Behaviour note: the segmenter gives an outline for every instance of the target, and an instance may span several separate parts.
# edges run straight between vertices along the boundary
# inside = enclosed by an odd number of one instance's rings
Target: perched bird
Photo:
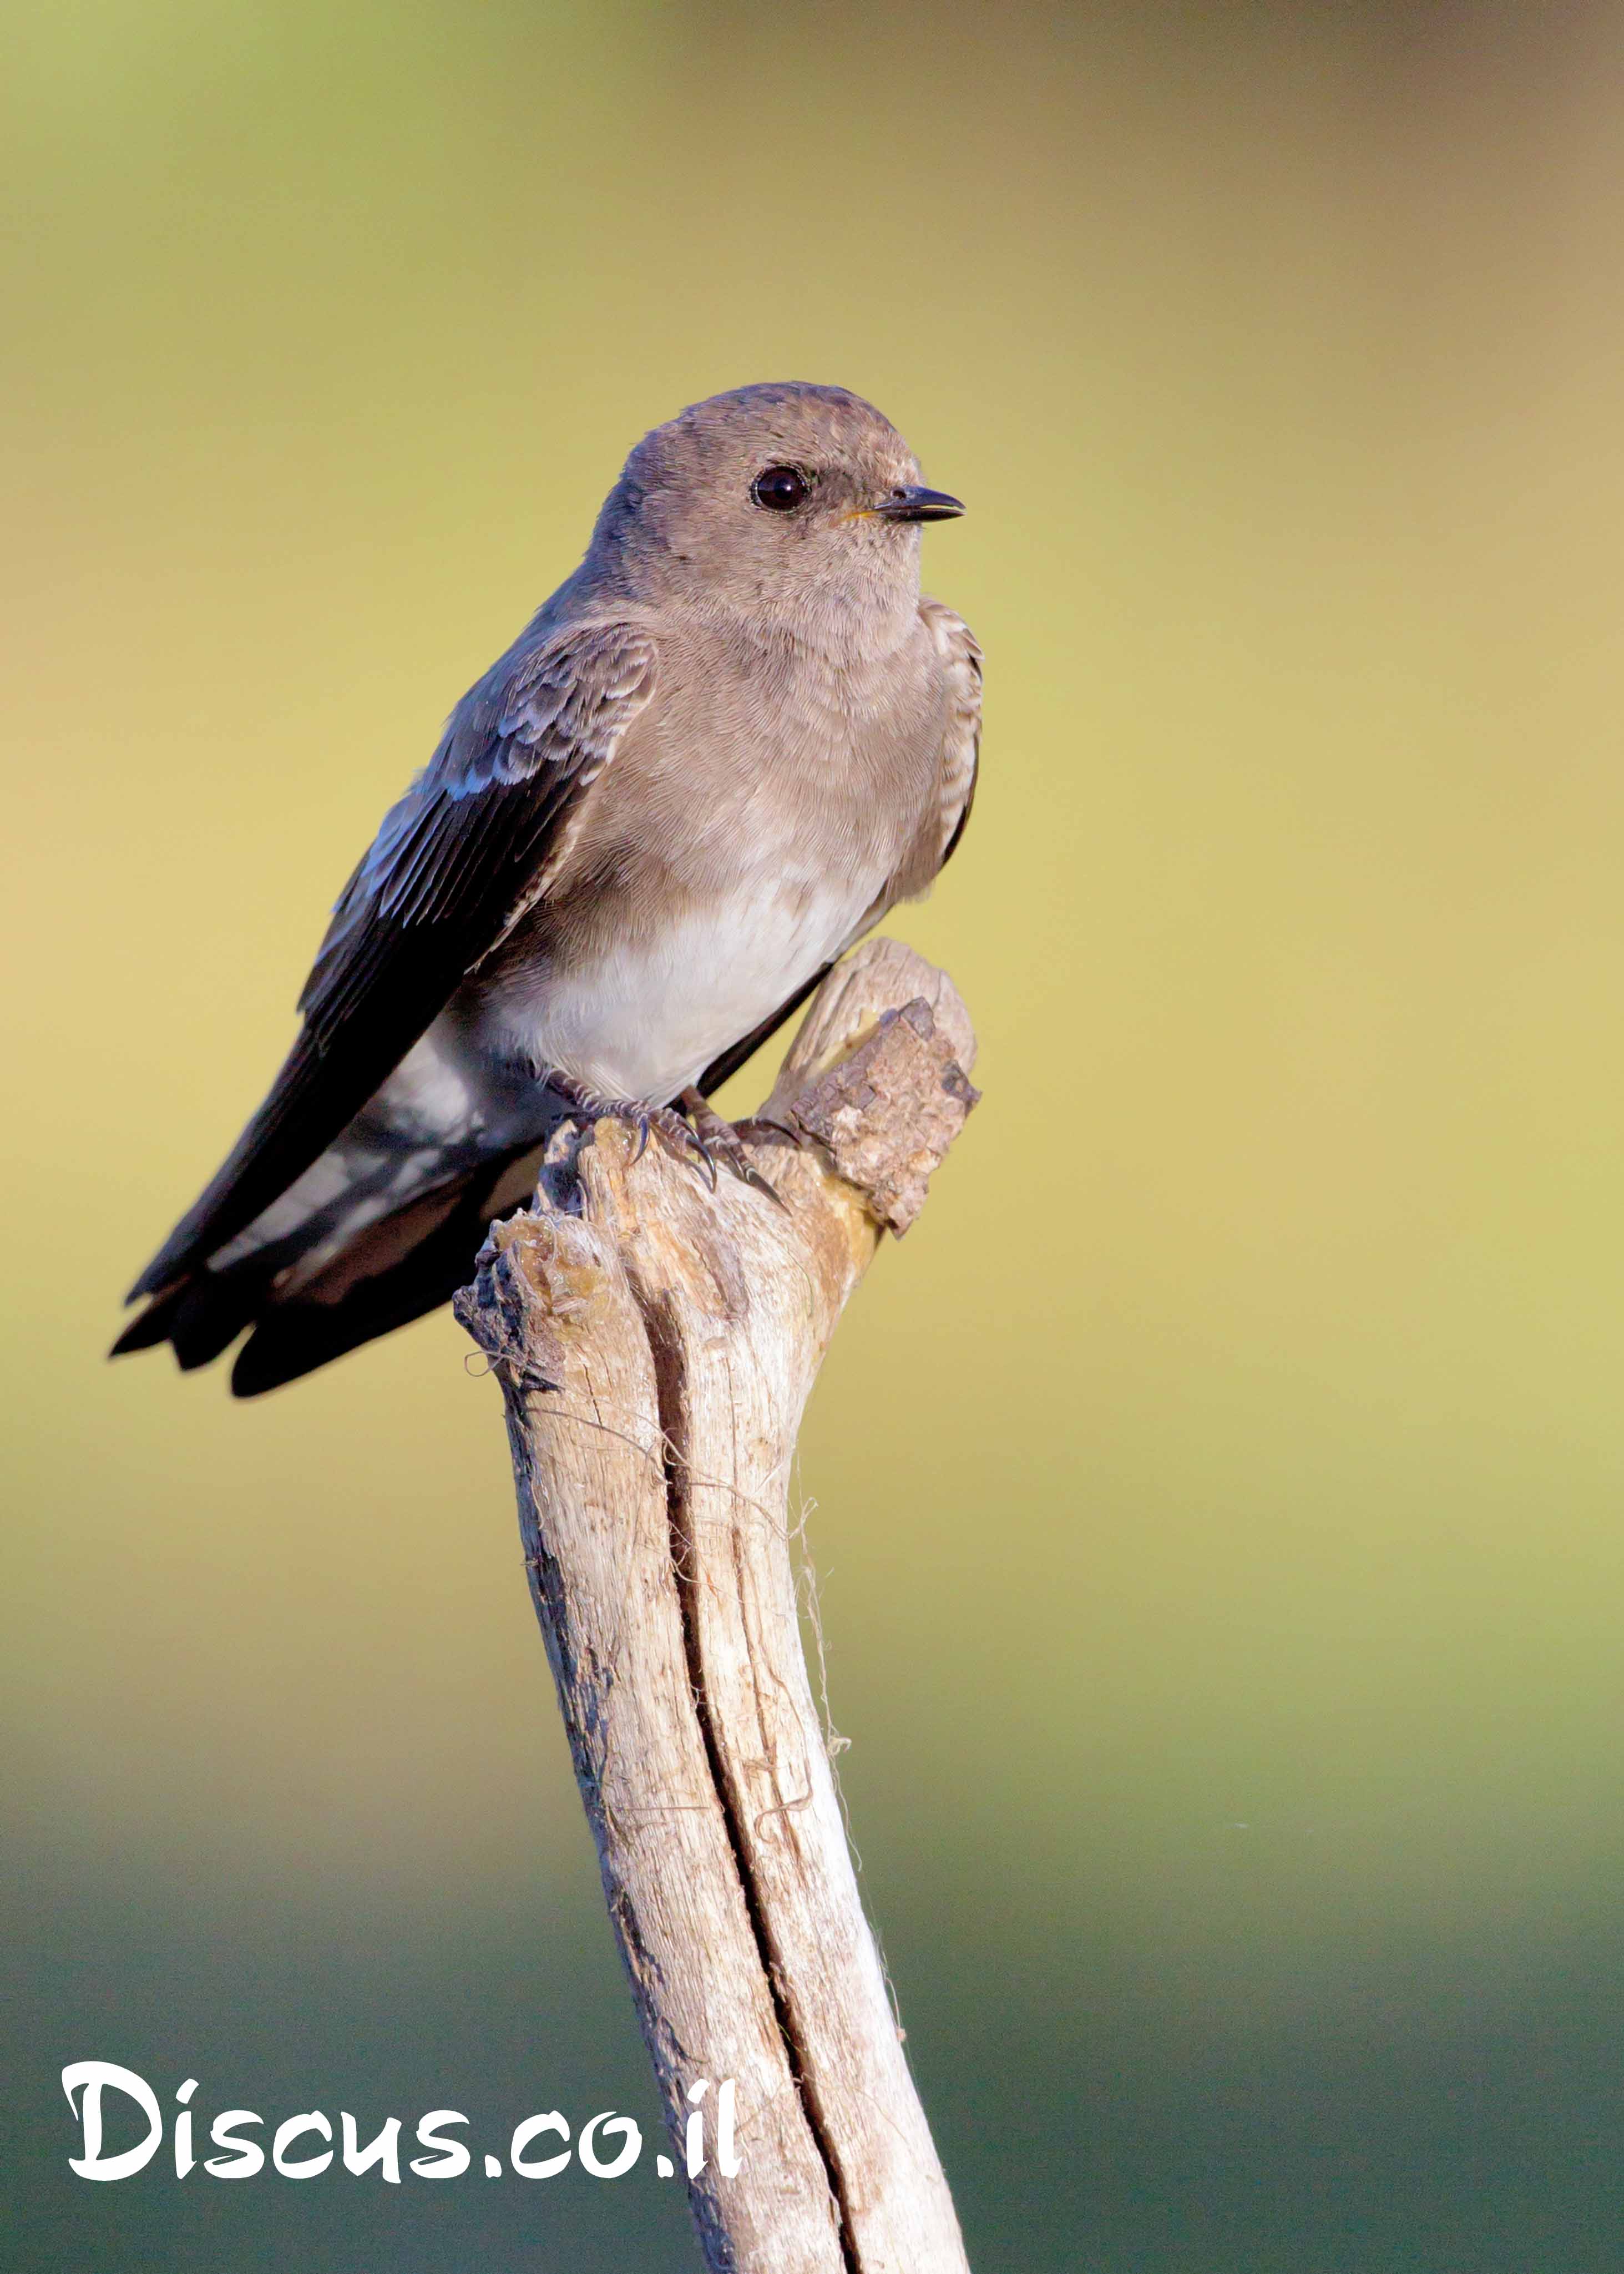
[[[623,1116],[750,1176],[742,1145],[706,1099],[801,1004],[833,961],[898,900],[925,892],[959,840],[974,790],[980,724],[981,653],[961,619],[920,591],[920,524],[959,515],[959,501],[926,486],[906,442],[871,404],[836,387],[787,383],[750,386],[693,405],[638,443],[602,508],[583,561],[453,712],[432,759],[388,814],[340,897],[300,1001],[304,1026],[264,1103],[132,1291],[151,1300],[115,1345],[115,1354],[169,1341],[183,1369],[207,1363],[252,1323],[230,1380],[239,1397],[271,1389],[440,1304],[466,1280],[487,1223],[529,1196],[545,1141],[562,1116]]]

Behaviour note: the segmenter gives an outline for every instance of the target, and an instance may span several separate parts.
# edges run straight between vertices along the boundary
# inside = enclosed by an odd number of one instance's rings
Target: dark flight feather
[[[322,1154],[423,1035],[462,981],[545,887],[548,862],[570,813],[610,760],[624,727],[648,700],[656,671],[654,645],[643,631],[609,623],[504,658],[458,706],[432,763],[388,815],[340,900],[299,1003],[304,1025],[268,1095],[220,1171],[136,1284],[132,1298],[162,1291],[247,1226]]]
[[[254,1329],[232,1367],[231,1389],[238,1398],[261,1395],[443,1305],[470,1279],[474,1258],[492,1219],[527,1201],[538,1171],[539,1152],[523,1148],[481,1163],[478,1169],[375,1223],[345,1250],[335,1267],[347,1283],[335,1297],[320,1280],[284,1302],[275,1301],[271,1284],[289,1257],[279,1243],[222,1272],[199,1271],[162,1293],[120,1336],[112,1353],[119,1356],[169,1340],[184,1371],[208,1363],[250,1323]],[[805,1002],[833,966],[820,967],[772,1015],[718,1058],[702,1076],[698,1088],[708,1096],[746,1064]],[[414,1239],[403,1221],[417,1212],[428,1221]]]
[[[425,1197],[422,1232],[387,1218],[372,1227],[340,1261],[345,1283],[325,1300],[321,1279],[286,1304],[269,1303],[251,1311],[254,1328],[234,1362],[229,1384],[236,1397],[255,1397],[301,1376],[440,1306],[471,1278],[475,1258],[492,1217],[508,1214],[530,1196],[540,1168],[538,1148],[490,1159],[459,1182]]]

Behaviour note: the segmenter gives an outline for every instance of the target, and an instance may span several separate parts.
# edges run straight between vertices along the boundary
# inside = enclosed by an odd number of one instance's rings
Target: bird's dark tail
[[[264,1131],[281,1125],[267,1107],[252,1125],[229,1160],[137,1285],[151,1300],[111,1347],[115,1357],[169,1343],[184,1371],[215,1359],[246,1327],[252,1330],[231,1370],[233,1394],[253,1397],[297,1378],[445,1303],[468,1279],[490,1219],[509,1212],[530,1196],[538,1173],[542,1146],[536,1141],[468,1163],[393,1210],[347,1230],[348,1219],[364,1215],[367,1196],[391,1186],[400,1173],[400,1145],[352,1146],[348,1175],[322,1185],[291,1230],[213,1269],[199,1252],[244,1224],[245,1180],[252,1201],[282,1196],[266,1181]],[[742,1066],[793,1014],[827,974],[827,965],[812,975],[778,1010],[704,1069],[697,1087],[707,1096]],[[297,1048],[272,1099],[303,1077]],[[308,1261],[319,1247],[332,1250],[314,1270]],[[304,1162],[308,1147],[276,1160]]]
[[[315,1276],[300,1284],[297,1275],[300,1235],[273,1244],[220,1270],[199,1268],[159,1292],[113,1344],[113,1357],[169,1342],[183,1371],[201,1367],[218,1356],[246,1326],[252,1329],[232,1367],[231,1389],[237,1397],[256,1396],[297,1378],[445,1303],[470,1278],[487,1224],[528,1199],[539,1170],[540,1148],[488,1157],[456,1181],[443,1185],[360,1230]]]

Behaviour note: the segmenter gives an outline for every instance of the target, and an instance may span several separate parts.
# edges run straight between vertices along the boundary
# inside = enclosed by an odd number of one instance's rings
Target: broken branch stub
[[[884,1227],[906,1231],[972,1104],[974,1035],[951,982],[896,942],[870,942],[832,974],[815,999],[763,1114],[801,1141],[751,1140],[751,1162],[777,1188],[783,1208],[724,1172],[714,1193],[691,1166],[652,1148],[640,1161],[624,1127],[603,1123],[577,1156],[578,1206],[540,1193],[534,1209],[496,1225],[456,1314],[491,1359],[504,1394],[526,1562],[615,1929],[678,2151],[695,2106],[705,2118],[709,2160],[687,2183],[707,2265],[733,2274],[962,2274],[966,2265],[952,2206],[909,2073],[857,1883],[799,1635],[786,1501],[799,1422],[824,1350]],[[734,2083],[736,2169],[717,2156],[716,2097],[724,2080]]]

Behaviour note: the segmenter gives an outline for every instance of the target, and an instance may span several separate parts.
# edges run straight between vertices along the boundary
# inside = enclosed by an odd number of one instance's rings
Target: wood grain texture
[[[872,941],[831,974],[812,1005],[765,1111],[801,1140],[751,1142],[752,1161],[782,1196],[783,1209],[724,1172],[714,1193],[695,1170],[605,1122],[527,1212],[495,1227],[457,1314],[492,1360],[504,1395],[527,1566],[614,1924],[680,2158],[691,2088],[703,2077],[709,2161],[687,2184],[707,2266],[733,2274],[959,2274],[966,2265],[951,2202],[911,2078],[857,1883],[799,1634],[786,1490],[801,1413],[829,1339],[885,1227],[905,1231],[976,1096],[967,1080],[974,1038],[951,983],[907,949]],[[738,2171],[718,2168],[713,2108],[721,2080],[736,2084]]]

